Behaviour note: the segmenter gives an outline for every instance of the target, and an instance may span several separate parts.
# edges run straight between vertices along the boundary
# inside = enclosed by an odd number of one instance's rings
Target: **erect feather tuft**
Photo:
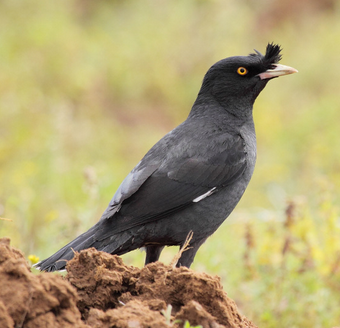
[[[264,65],[269,67],[273,64],[278,63],[281,59],[282,57],[281,52],[282,50],[280,46],[276,44],[272,43],[268,43],[266,50],[266,52],[264,56],[258,51],[254,48],[255,53],[250,54],[250,56],[259,57],[261,61],[265,64]]]
[[[273,64],[278,63],[281,59],[282,57],[281,52],[282,50],[280,46],[276,44],[272,43],[267,44],[266,53],[264,57],[264,61],[269,64]]]

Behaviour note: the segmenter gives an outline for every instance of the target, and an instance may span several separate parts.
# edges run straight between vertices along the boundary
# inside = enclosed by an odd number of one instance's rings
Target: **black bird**
[[[141,247],[146,247],[146,264],[157,261],[164,246],[176,245],[183,246],[189,231],[193,232],[190,248],[182,253],[176,266],[190,267],[199,248],[232,212],[242,196],[252,176],[256,159],[256,139],[252,112],[254,101],[270,79],[297,72],[294,68],[278,64],[281,58],[281,46],[268,43],[264,57],[258,50],[248,56],[237,56],[224,59],[213,65],[206,74],[196,100],[187,119],[157,142],[124,180],[113,197],[98,223],[54,254],[36,265],[40,270],[53,271],[65,268],[66,262],[74,257],[74,252],[92,247],[113,254],[120,255]]]

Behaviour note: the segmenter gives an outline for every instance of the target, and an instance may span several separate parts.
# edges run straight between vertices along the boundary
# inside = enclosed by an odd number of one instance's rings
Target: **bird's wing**
[[[144,165],[143,160],[138,163],[134,169],[128,174],[119,187],[116,192],[102,216],[101,219],[108,219],[113,217],[115,213],[119,211],[122,205],[123,201],[127,200],[131,196],[132,196],[159,167],[160,163],[159,162],[149,163],[149,165]]]
[[[159,157],[152,155],[161,153],[157,147],[152,149],[126,178],[121,185],[101,218],[118,221],[111,225],[110,231],[98,231],[96,238],[103,239],[111,235],[139,225],[154,221],[168,214],[184,207],[194,202],[198,202],[237,180],[243,173],[247,165],[244,141],[240,135],[224,134],[214,139],[212,143],[204,142],[205,146],[199,147],[199,139],[195,145],[193,140],[187,142],[191,147],[180,143],[162,153],[168,156]],[[113,214],[119,211],[118,217]]]

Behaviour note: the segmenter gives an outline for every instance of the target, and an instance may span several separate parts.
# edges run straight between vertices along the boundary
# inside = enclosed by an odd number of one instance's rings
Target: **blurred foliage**
[[[230,296],[236,300],[243,312],[261,327],[329,327],[340,324],[340,254],[339,233],[340,149],[339,145],[340,99],[339,95],[340,21],[340,0],[308,1],[235,1],[229,0],[149,1],[115,1],[61,0],[57,2],[2,0],[0,6],[0,216],[11,220],[0,220],[0,234],[10,236],[14,245],[43,259],[96,222],[123,178],[158,139],[186,118],[207,68],[219,59],[233,55],[245,55],[255,48],[263,52],[268,41],[273,41],[282,45],[284,50],[282,63],[297,68],[300,73],[270,82],[256,102],[254,112],[258,141],[258,160],[253,179],[237,209],[200,251],[192,268],[219,274]],[[141,267],[144,256],[137,251],[126,255],[124,260]],[[167,249],[161,260],[169,263],[174,251]]]
[[[328,198],[320,201],[312,212],[305,199],[301,198],[289,202],[284,217],[276,213],[262,221],[247,220],[245,215],[234,217],[219,229],[209,245],[204,245],[202,250],[205,254],[199,253],[196,262],[196,269],[213,272],[218,272],[230,297],[234,299],[242,311],[260,327],[333,327],[339,324],[340,316],[339,304],[340,298],[340,226],[338,220],[340,214]],[[227,238],[231,238],[223,246],[224,252],[214,252],[222,246],[219,241]]]

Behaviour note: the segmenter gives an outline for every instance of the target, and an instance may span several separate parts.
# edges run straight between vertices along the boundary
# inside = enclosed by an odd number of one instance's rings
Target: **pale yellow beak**
[[[285,65],[279,64],[274,64],[275,68],[266,70],[265,72],[258,74],[261,80],[273,78],[285,75],[296,73],[299,71],[296,69]]]

